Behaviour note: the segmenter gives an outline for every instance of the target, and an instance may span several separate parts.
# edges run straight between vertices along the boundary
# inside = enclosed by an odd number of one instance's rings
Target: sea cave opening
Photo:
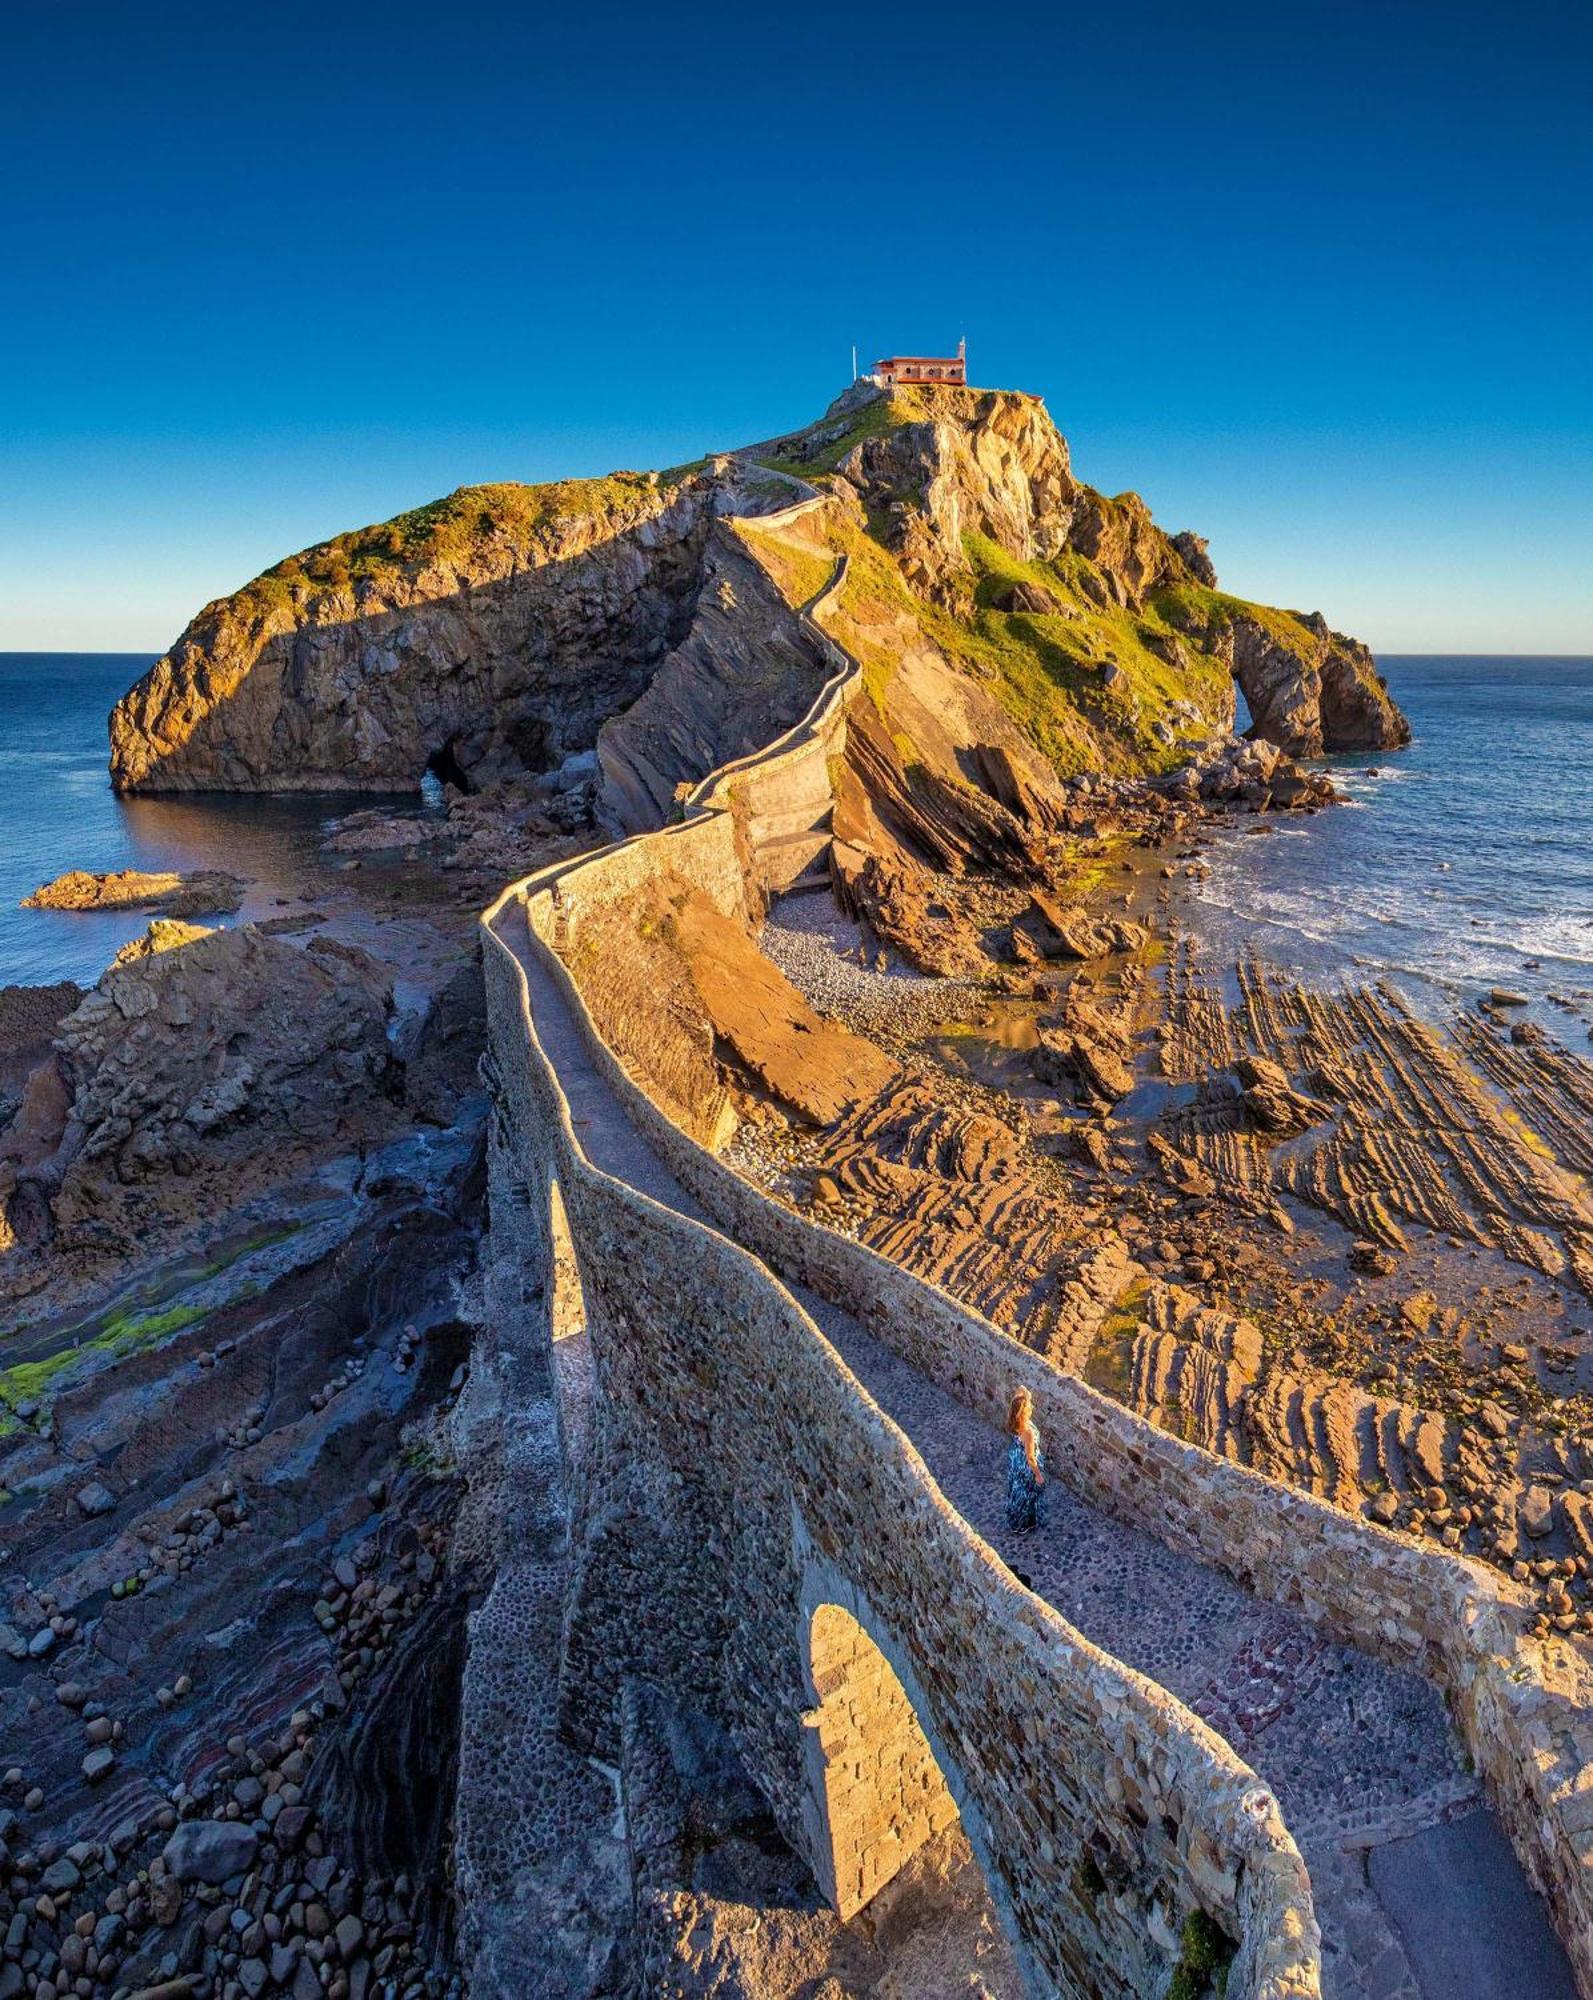
[[[421,780],[421,789],[430,804],[434,787],[439,803],[442,787],[451,786],[462,792],[469,792],[472,788],[468,775],[457,757],[457,748],[460,738],[456,733],[430,752]]]

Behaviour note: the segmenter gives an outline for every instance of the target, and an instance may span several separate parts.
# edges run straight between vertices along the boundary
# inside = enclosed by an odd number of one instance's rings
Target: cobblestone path
[[[1428,1683],[1328,1641],[1305,1617],[1254,1597],[1225,1576],[1090,1507],[1053,1480],[1047,1525],[1035,1535],[1013,1536],[1003,1524],[1004,1438],[868,1335],[853,1318],[801,1287],[789,1286],[884,1410],[909,1434],[944,1493],[1019,1577],[1095,1643],[1169,1689],[1218,1729],[1274,1790],[1310,1871],[1322,1935],[1325,2000],[1576,2000],[1569,1972],[1546,1915],[1466,1766],[1438,1694]],[[510,907],[500,932],[526,968],[538,1034],[568,1096],[576,1134],[592,1163],[684,1215],[710,1221],[637,1131],[595,1068],[561,993],[526,945],[522,914]]]

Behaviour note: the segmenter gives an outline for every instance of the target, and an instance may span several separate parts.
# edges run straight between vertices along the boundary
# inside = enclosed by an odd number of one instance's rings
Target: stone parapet
[[[1277,2000],[1319,1993],[1319,1941],[1305,1869],[1272,1795],[1223,1740],[1163,1689],[1101,1652],[1014,1577],[941,1494],[908,1438],[882,1413],[768,1263],[835,1267],[822,1290],[862,1293],[836,1239],[769,1203],[664,1119],[598,1034],[556,950],[574,919],[627,898],[664,869],[689,878],[726,911],[758,903],[770,883],[758,866],[760,826],[780,828],[788,800],[807,800],[839,741],[858,669],[836,648],[837,669],[808,718],[761,755],[715,775],[686,802],[684,821],[516,885],[482,919],[491,1044],[506,1142],[534,1202],[556,1188],[581,1281],[613,1451],[647,1462],[650,1524],[666,1523],[678,1499],[697,1527],[685,1538],[717,1586],[718,1624],[698,1620],[690,1664],[659,1634],[658,1673],[701,1673],[703,1645],[718,1647],[717,1704],[784,1828],[845,1903],[889,1876],[889,1855],[945,1823],[935,1772],[955,1805],[1035,1991],[1146,1995],[1166,1986],[1188,1913],[1200,1907],[1238,1942],[1228,1993]],[[518,944],[562,990],[597,1072],[682,1183],[729,1226],[725,1235],[598,1170],[582,1150],[558,1075],[539,1039]],[[823,1740],[843,1711],[858,1734],[850,1769],[891,1776],[891,1787],[835,1789]],[[668,1580],[691,1592],[693,1552],[674,1548]],[[611,1620],[608,1641],[617,1650],[637,1639]],[[996,1367],[981,1331],[968,1346]],[[881,1305],[894,1267],[880,1266]],[[586,1726],[602,1730],[601,1701]]]

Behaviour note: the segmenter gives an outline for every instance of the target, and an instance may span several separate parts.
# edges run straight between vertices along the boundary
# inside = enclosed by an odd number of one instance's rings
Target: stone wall
[[[998,1425],[1014,1385],[1027,1383],[1060,1474],[1095,1505],[1224,1570],[1258,1595],[1299,1608],[1344,1642],[1427,1676],[1441,1687],[1529,1877],[1545,1893],[1583,1991],[1593,1993],[1593,1689],[1581,1657],[1568,1645],[1541,1646],[1526,1636],[1526,1594],[1492,1570],[1364,1521],[1168,1434],[1054,1365],[929,1284],[858,1244],[773,1202],[671,1124],[598,1037],[559,967],[597,1062],[650,1142],[720,1227],[783,1275],[851,1313],[932,1381]],[[538,927],[543,919],[532,895],[527,916]]]
[[[1318,1993],[1318,1938],[1304,1869],[1271,1795],[1223,1741],[1164,1691],[1101,1652],[1016,1581],[941,1494],[906,1437],[881,1413],[786,1287],[746,1249],[596,1170],[581,1150],[558,1079],[538,1040],[512,928],[566,991],[601,1071],[674,1159],[723,1176],[713,1156],[684,1147],[596,1035],[553,949],[586,910],[623,899],[664,866],[695,880],[727,911],[762,896],[760,827],[781,854],[788,802],[809,796],[837,741],[856,668],[845,663],[808,719],[760,759],[709,781],[681,823],[510,890],[483,919],[491,1041],[506,1143],[533,1208],[557,1192],[596,1359],[600,1396],[577,1532],[584,1583],[566,1619],[571,1729],[597,1748],[616,1741],[628,1678],[653,1678],[721,1717],[785,1830],[844,1908],[872,1891],[955,1806],[1035,1991],[1143,1996],[1165,1989],[1187,1912],[1201,1906],[1240,1944],[1228,1992],[1277,2000]],[[870,1748],[871,1778],[839,1794],[819,1742],[833,1725],[836,1659],[815,1641],[854,1631],[848,1672],[875,1714],[848,1713]]]
[[[906,1438],[877,1408],[783,1285],[741,1247],[594,1169],[580,1150],[560,1086],[537,1041],[523,971],[496,928],[516,915],[512,897],[489,913],[486,956],[493,1059],[518,1176],[534,1191],[556,1173],[580,1272],[607,1426],[592,1455],[645,1473],[654,1548],[629,1583],[605,1579],[604,1667],[620,1685],[628,1673],[695,1680],[686,1698],[712,1700],[789,1837],[821,1874],[803,1719],[815,1703],[803,1656],[815,1608],[840,1604],[872,1637],[910,1701],[1036,1991],[1140,1996],[1165,1987],[1183,1915],[1197,1902],[1242,1943],[1229,1992],[1280,1999],[1317,1993],[1316,1933],[1303,1866],[1270,1795],[1223,1741],[1157,1687],[1108,1658],[1017,1583],[941,1495]],[[691,1644],[677,1644],[681,1601],[717,1608],[717,1625],[690,1615]],[[698,1525],[690,1535],[667,1532],[678,1499]]]
[[[883,1341],[943,1388],[998,1424],[1014,1384],[1026,1381],[1063,1475],[1095,1505],[1226,1571],[1259,1595],[1302,1609],[1342,1641],[1425,1675],[1440,1685],[1529,1876],[1546,1895],[1583,1991],[1593,1996],[1593,1674],[1570,1644],[1540,1645],[1526,1635],[1526,1596],[1494,1571],[1371,1524],[1173,1437],[1055,1367],[946,1295],[851,1241],[774,1203],[672,1125],[600,1039],[562,965],[552,962],[595,1060],[659,1155],[727,1234],[782,1274],[857,1316]],[[664,867],[705,887],[723,909],[756,902],[766,886],[746,836],[766,787],[776,797],[816,780],[843,725],[854,668],[828,684],[813,713],[766,752],[706,781],[689,803],[687,824],[519,885],[534,944],[555,945],[571,917],[599,902],[612,903]]]
[[[819,796],[858,675],[836,648],[840,664],[810,717],[762,754],[714,775],[688,800],[686,822],[520,884],[489,913],[489,928],[523,919],[584,1032],[592,1058],[651,1145],[731,1241],[765,1260],[756,1280],[822,1342],[769,1269],[841,1306],[938,1385],[998,1424],[1015,1383],[1028,1383],[1058,1468],[1096,1506],[1231,1574],[1259,1595],[1300,1608],[1342,1641],[1429,1676],[1442,1688],[1530,1877],[1546,1893],[1584,1993],[1593,1992],[1593,1681],[1570,1645],[1541,1646],[1527,1637],[1525,1596],[1493,1571],[1370,1524],[1170,1436],[1052,1365],[940,1291],[849,1240],[772,1202],[671,1124],[601,1040],[555,950],[585,911],[625,899],[665,868],[697,883],[726,911],[752,907],[784,878],[768,866],[768,843],[790,828],[780,817],[788,802]],[[927,1700],[871,1614],[857,1616],[925,1719]],[[1311,1928],[1308,1902],[1255,1920],[1278,1921],[1298,1964],[1300,1925]],[[1193,1733],[1203,1728],[1158,1689],[1150,1692]],[[995,1885],[1005,1858],[974,1839]],[[968,1781],[947,1765],[946,1782],[962,1806]],[[1258,1933],[1248,1929],[1243,1967],[1254,1973]],[[816,1856],[809,1784],[807,1851]],[[868,1399],[849,1376],[843,1394]],[[512,1020],[504,1032],[512,1048],[521,1032]],[[1264,1989],[1231,1982],[1230,1993]],[[822,834],[822,812],[807,827]]]

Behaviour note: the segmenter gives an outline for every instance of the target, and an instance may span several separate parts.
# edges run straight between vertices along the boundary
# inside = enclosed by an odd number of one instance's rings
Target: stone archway
[[[557,1174],[547,1176],[545,1279],[550,1366],[568,1489],[578,1491],[586,1474],[593,1421],[593,1381],[586,1295]]]
[[[548,1258],[549,1312],[551,1338],[556,1343],[585,1332],[587,1323],[585,1296],[558,1177],[550,1173],[548,1180]]]
[[[809,1692],[815,1703],[803,1716],[808,1773],[809,1850],[822,1891],[844,1921],[865,1907],[927,1841],[959,1820],[957,1806],[909,1698],[891,1664],[851,1613],[831,1601],[814,1608],[807,1622],[805,1661]]]

